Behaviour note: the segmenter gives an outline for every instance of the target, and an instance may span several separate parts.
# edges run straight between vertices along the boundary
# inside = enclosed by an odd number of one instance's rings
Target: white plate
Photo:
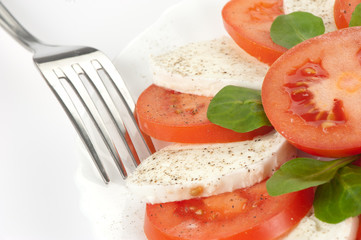
[[[197,41],[213,39],[227,34],[224,29],[221,16],[221,10],[227,0],[186,0],[174,6],[164,13],[158,21],[137,38],[120,54],[115,59],[115,63],[121,74],[127,82],[134,99],[138,97],[142,90],[152,82],[148,61],[150,55],[156,55],[187,43]],[[143,221],[145,204],[136,199],[127,191],[119,177],[116,183],[113,182],[106,187],[96,178],[96,173],[90,168],[85,153],[82,163],[84,163],[79,170],[77,176],[77,181],[81,191],[82,199],[81,205],[83,210],[89,218],[92,223],[95,230],[102,239],[119,239],[140,240],[145,239],[143,231]],[[118,172],[112,172],[112,177],[117,178]],[[108,159],[110,169],[112,164],[110,159]],[[104,156],[106,156],[105,149]]]

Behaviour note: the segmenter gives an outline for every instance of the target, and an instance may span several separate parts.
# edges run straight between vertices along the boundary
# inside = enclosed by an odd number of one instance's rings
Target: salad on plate
[[[361,214],[360,187],[361,168],[357,166],[361,148],[358,104],[361,74],[360,50],[361,20],[361,6],[358,1],[326,0],[321,2],[288,0],[233,0],[229,1],[185,1],[171,9],[146,32],[134,41],[115,61],[124,78],[137,80],[128,84],[137,102],[135,113],[141,129],[150,140],[154,154],[145,160],[125,182],[113,183],[105,188],[92,180],[83,171],[79,171],[78,182],[84,196],[83,209],[93,222],[98,233],[108,239],[330,239],[360,239],[358,214]],[[141,90],[140,85],[148,87]]]

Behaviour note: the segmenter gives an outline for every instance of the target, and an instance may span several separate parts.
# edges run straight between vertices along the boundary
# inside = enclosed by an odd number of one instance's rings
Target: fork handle
[[[42,43],[25,29],[14,17],[0,1],[0,26],[1,26],[15,39],[19,42],[25,47],[29,49],[29,50],[36,51],[39,45],[42,45]]]

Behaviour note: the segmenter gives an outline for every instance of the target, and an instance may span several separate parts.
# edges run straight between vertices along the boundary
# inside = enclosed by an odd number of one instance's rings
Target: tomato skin
[[[144,133],[156,139],[169,142],[190,143],[216,143],[240,141],[253,139],[256,136],[265,134],[271,131],[272,127],[267,126],[245,133],[240,133],[221,127],[210,122],[207,117],[207,111],[211,98],[207,97],[181,93],[159,87],[155,85],[150,85],[141,95],[138,100],[136,107],[136,113],[140,128]]]
[[[224,7],[222,11],[223,22],[226,30],[236,43],[244,50],[261,61],[270,65],[287,50],[287,49],[273,42],[270,35],[270,28],[274,19],[279,15],[283,14],[283,1],[279,0],[230,0]],[[260,10],[261,16],[255,20],[251,13],[251,9],[259,7],[266,9],[262,17],[262,10]]]
[[[357,233],[355,240],[361,240],[361,216],[357,217],[359,218],[359,225]]]
[[[276,197],[271,197],[266,194],[265,186],[264,182],[244,190],[251,194],[263,192],[263,195],[260,195],[258,205],[254,205],[258,201],[247,203],[244,212],[233,218],[224,218],[206,221],[200,220],[193,217],[175,214],[178,204],[186,201],[151,205],[147,205],[144,229],[146,235],[149,240],[161,239],[166,240],[184,240],[188,239],[207,240],[215,239],[230,240],[250,240],[259,239],[266,240],[275,239],[288,233],[308,212],[312,205],[314,193],[314,189],[308,189],[298,192],[283,195]],[[190,229],[186,226],[192,226]]]
[[[361,153],[361,139],[358,137],[361,132],[361,127],[359,123],[359,112],[355,107],[361,104],[359,96],[361,92],[359,87],[358,76],[361,75],[359,57],[359,52],[361,48],[361,41],[358,40],[361,33],[361,27],[355,27],[344,29],[326,34],[312,39],[307,40],[291,49],[284,54],[272,65],[265,78],[262,88],[262,100],[265,112],[275,129],[287,139],[291,143],[301,150],[311,154],[327,157],[340,157],[354,155]],[[326,105],[330,102],[341,101],[342,105],[342,114],[337,114],[345,117],[345,121],[335,122],[332,127],[315,126],[290,110],[293,101],[285,88],[288,83],[288,77],[292,71],[301,67],[307,62],[319,63],[324,68],[328,75],[324,78],[317,77],[314,81],[307,80],[306,84],[314,96],[315,106],[318,107]],[[353,76],[352,73],[357,77],[351,78],[344,76]],[[303,102],[299,104],[306,106]]]
[[[347,28],[351,19],[352,14],[358,4],[361,3],[361,0],[335,0],[334,9],[334,17],[336,25],[338,29],[345,28]]]

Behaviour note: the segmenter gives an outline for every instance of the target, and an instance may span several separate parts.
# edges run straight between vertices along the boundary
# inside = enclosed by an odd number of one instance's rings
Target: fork
[[[84,112],[88,115],[110,154],[123,178],[138,165],[137,157],[141,160],[146,158],[151,154],[145,142],[133,116],[135,105],[125,83],[110,60],[100,51],[94,48],[80,46],[59,46],[46,44],[40,41],[26,30],[12,15],[0,1],[0,25],[13,37],[25,47],[34,53],[33,60],[35,64],[65,111],[79,135],[91,157],[104,182],[109,183],[110,179],[100,157],[99,150],[95,146],[95,139],[90,134],[89,127],[84,122]],[[115,142],[109,133],[109,128],[105,123],[103,111],[108,115],[114,125],[121,139],[120,146],[116,146]],[[134,168],[125,167],[124,161],[132,163]],[[132,153],[128,144],[133,144],[136,153]],[[128,132],[132,143],[128,143],[125,136]]]

